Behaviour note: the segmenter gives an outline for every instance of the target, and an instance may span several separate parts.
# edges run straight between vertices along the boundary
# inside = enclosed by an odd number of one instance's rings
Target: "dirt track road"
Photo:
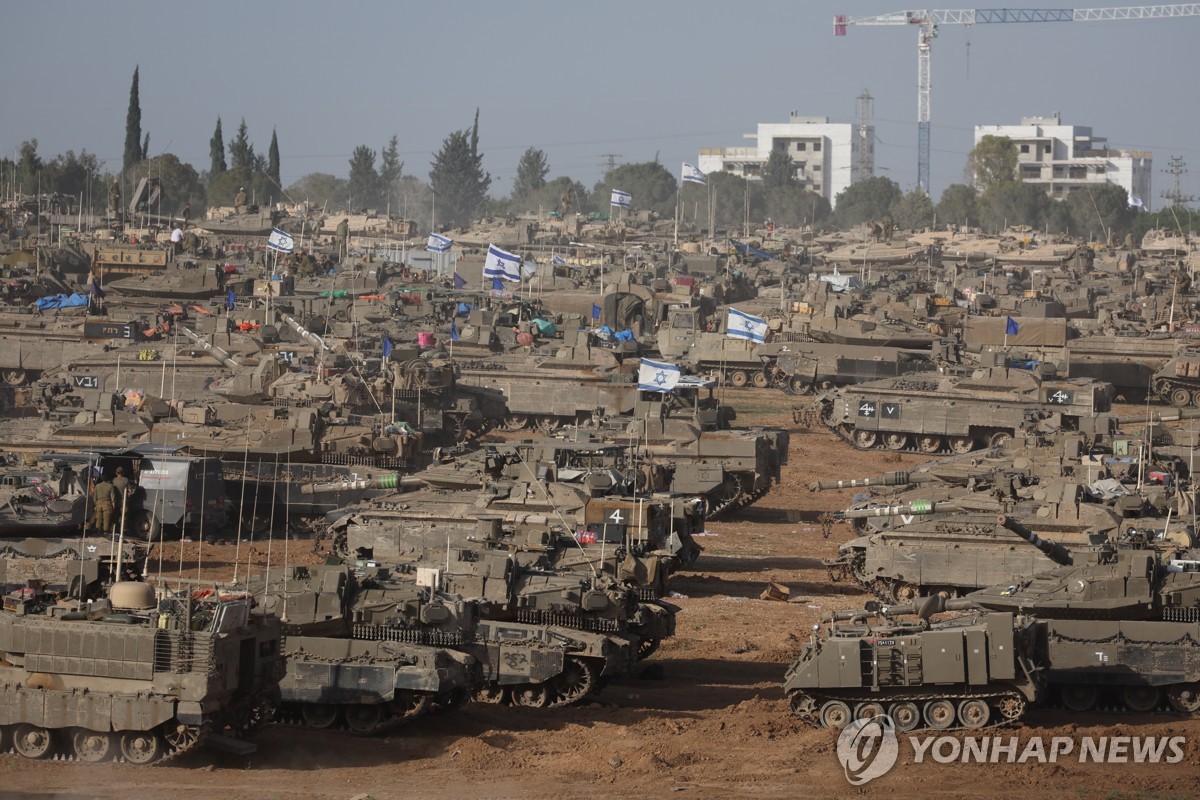
[[[339,734],[272,728],[259,737],[259,752],[245,761],[202,750],[157,768],[29,762],[13,756],[0,760],[0,797],[208,798],[323,798],[346,800],[356,796],[441,798],[716,797],[772,798],[856,795],[897,797],[1092,798],[1195,798],[1200,791],[1200,721],[1176,716],[1079,715],[1073,720],[1064,711],[1034,711],[1023,724],[996,733],[1018,739],[1018,756],[1032,737],[1185,736],[1184,761],[1177,764],[1079,764],[1075,754],[1050,764],[911,763],[911,749],[902,737],[899,762],[891,772],[860,789],[849,786],[834,752],[835,735],[803,727],[790,716],[781,691],[782,677],[822,610],[860,606],[868,597],[845,585],[830,584],[818,559],[833,554],[849,532],[841,525],[825,540],[815,519],[821,510],[844,507],[852,492],[808,493],[806,483],[818,477],[849,477],[898,468],[881,453],[858,453],[826,432],[795,429],[787,412],[790,398],[765,390],[748,392],[739,421],[793,427],[790,461],[783,485],[735,520],[712,523],[696,568],[675,578],[680,630],[649,663],[662,666],[662,680],[631,680],[608,686],[594,704],[557,711],[503,708],[473,704],[456,713],[422,719],[384,739],[358,739]],[[757,598],[769,579],[789,586],[798,603],[764,602]],[[233,555],[209,549],[210,565]],[[903,455],[900,463],[917,463],[917,456]]]

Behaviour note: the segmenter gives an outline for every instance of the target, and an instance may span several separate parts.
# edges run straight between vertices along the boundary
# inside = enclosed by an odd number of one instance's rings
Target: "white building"
[[[974,140],[976,145],[986,136],[1004,136],[1012,140],[1018,149],[1018,179],[1024,182],[1041,185],[1052,198],[1061,199],[1071,192],[1081,188],[1109,183],[1121,186],[1130,195],[1141,199],[1149,209],[1151,193],[1152,154],[1147,151],[1121,151],[1108,149],[1106,138],[1093,136],[1091,127],[1063,125],[1059,113],[1047,117],[1024,117],[1019,125],[979,125],[975,127]]]
[[[701,149],[697,168],[706,173],[725,172],[749,179],[761,179],[761,173],[771,153],[777,150],[789,153],[795,166],[795,176],[800,185],[816,192],[835,203],[837,195],[854,182],[858,160],[857,125],[849,123],[830,123],[827,117],[798,116],[793,110],[787,123],[759,123],[755,134],[745,134],[743,138],[755,140],[755,146]]]

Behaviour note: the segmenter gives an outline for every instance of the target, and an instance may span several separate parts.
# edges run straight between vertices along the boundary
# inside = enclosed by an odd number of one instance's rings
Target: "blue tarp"
[[[557,331],[557,327],[554,323],[538,318],[532,320],[537,327],[541,335],[548,336],[554,335]]]
[[[70,295],[61,294],[40,298],[36,301],[37,309],[42,310],[55,309],[85,306],[88,304],[88,297],[78,293],[74,293]]]
[[[473,308],[472,304],[464,302],[458,302],[456,309],[456,316],[467,316]]]
[[[775,256],[748,244],[734,240],[730,241],[739,254],[746,256],[754,256],[762,260],[775,260]]]

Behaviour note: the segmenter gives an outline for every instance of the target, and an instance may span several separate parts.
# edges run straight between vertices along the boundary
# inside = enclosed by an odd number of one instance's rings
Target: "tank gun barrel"
[[[1073,566],[1073,559],[1070,553],[1059,544],[1042,539],[1030,529],[1014,519],[1006,515],[1000,515],[997,520],[999,525],[1012,532],[1024,539],[1057,564],[1063,566]]]
[[[1185,420],[1200,419],[1200,408],[1186,408],[1182,409],[1174,409],[1162,412],[1155,412],[1149,418],[1151,422],[1171,422]],[[1116,421],[1118,425],[1145,423],[1148,415],[1142,414],[1116,416]]]
[[[306,341],[323,350],[329,352],[333,352],[334,348],[327,343],[323,338],[310,331],[299,323],[295,318],[288,314],[284,313],[280,315],[280,319],[291,328]]]
[[[914,500],[908,503],[886,506],[878,506],[867,508],[845,510],[834,515],[843,520],[864,519],[876,517],[901,516],[906,515],[918,516],[931,514],[940,511],[950,510],[950,505],[927,500]]]
[[[227,351],[210,342],[204,337],[198,334],[186,326],[180,326],[180,329],[186,337],[199,346],[227,367],[231,369],[238,369],[244,366]]]
[[[810,485],[810,490],[817,491],[880,486],[901,486],[929,481],[933,478],[923,473],[911,473],[907,471],[892,471],[877,476],[829,481],[817,481]]]
[[[367,479],[348,480],[319,483],[307,484],[300,487],[300,494],[307,495],[333,493],[343,491],[348,491],[372,489],[381,489],[385,490],[394,489],[401,485],[425,485],[421,483],[409,483],[409,478],[401,478],[395,474],[387,474]]]
[[[926,619],[934,614],[950,611],[959,611],[970,610],[978,608],[976,602],[968,598],[947,599],[937,595],[919,597],[909,602],[879,607],[879,613],[884,616],[914,615]]]

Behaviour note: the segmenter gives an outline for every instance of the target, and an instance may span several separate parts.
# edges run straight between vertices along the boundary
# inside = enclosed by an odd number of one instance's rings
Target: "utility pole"
[[[864,88],[858,99],[859,122],[858,127],[859,151],[859,158],[856,176],[856,182],[861,182],[874,177],[874,147],[875,131],[873,123],[873,99],[868,90]]]
[[[617,164],[617,159],[622,158],[621,154],[606,153],[601,155],[602,163],[605,167],[606,173],[612,171]]]
[[[1186,164],[1182,156],[1172,156],[1168,163],[1169,169],[1164,171],[1173,176],[1173,189],[1162,191],[1161,196],[1168,201],[1168,205],[1177,206],[1191,202],[1195,200],[1194,196],[1184,194],[1181,184],[1182,176],[1187,173]]]

